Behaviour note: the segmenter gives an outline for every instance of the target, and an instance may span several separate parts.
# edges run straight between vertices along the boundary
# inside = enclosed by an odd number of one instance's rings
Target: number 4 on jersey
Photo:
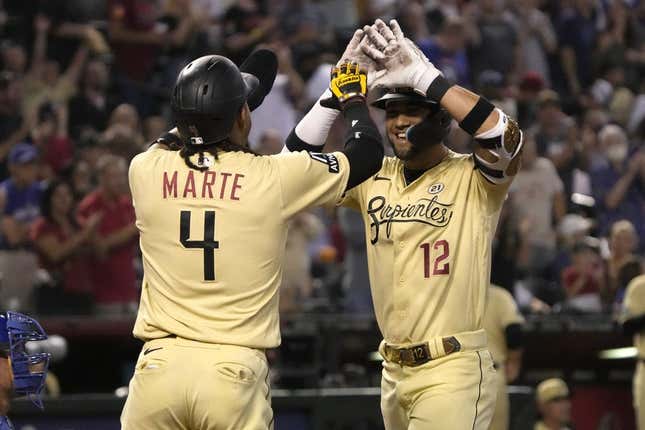
[[[204,233],[203,240],[189,240],[190,235],[191,211],[182,210],[180,216],[180,242],[185,248],[192,249],[203,248],[204,281],[215,281],[215,273],[214,250],[219,248],[219,242],[215,240],[215,211],[204,211]]]

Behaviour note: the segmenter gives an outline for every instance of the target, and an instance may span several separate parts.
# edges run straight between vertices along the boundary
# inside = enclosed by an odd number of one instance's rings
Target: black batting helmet
[[[387,90],[382,96],[372,103],[372,106],[382,109],[386,109],[389,103],[398,102],[403,102],[412,104],[416,104],[428,107],[430,109],[430,113],[420,126],[414,128],[419,132],[423,132],[423,138],[428,139],[436,143],[441,142],[448,134],[450,130],[452,122],[452,116],[436,102],[427,98],[425,95],[420,94],[411,88],[393,88]]]
[[[210,55],[201,57],[193,61],[183,68],[179,74],[172,93],[171,103],[174,119],[181,135],[190,140],[187,144],[202,145],[216,143],[225,139],[230,133],[236,118],[251,93],[257,90],[260,85],[258,78],[248,73],[242,73],[232,61],[225,57],[217,55]]]

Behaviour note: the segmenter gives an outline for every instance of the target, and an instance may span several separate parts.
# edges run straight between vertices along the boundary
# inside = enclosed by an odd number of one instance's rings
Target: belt
[[[385,344],[383,349],[386,360],[404,366],[415,367],[423,364],[435,359],[457,352],[461,350],[461,343],[453,336],[441,338],[445,354],[433,357],[430,352],[430,348],[428,342],[416,344],[406,347],[397,348],[387,344]]]

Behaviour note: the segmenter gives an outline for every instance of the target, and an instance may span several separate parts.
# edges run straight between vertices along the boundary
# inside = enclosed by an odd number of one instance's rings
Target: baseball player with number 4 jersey
[[[275,55],[265,50],[251,55],[260,60],[255,74],[246,72],[254,67],[237,66],[224,56],[212,55],[195,59],[180,72],[171,97],[177,131],[166,135],[132,161],[129,174],[144,267],[140,306],[133,333],[144,342],[121,417],[122,430],[265,430],[273,428],[267,361],[263,350],[280,345],[278,298],[289,218],[309,207],[334,202],[346,192],[374,174],[381,165],[383,150],[381,139],[366,107],[366,74],[355,64],[342,64],[334,70],[330,84],[349,127],[345,149],[329,154],[300,152],[258,157],[248,149],[248,136],[251,125],[250,112],[270,90],[277,69]]]
[[[369,88],[384,86],[388,92],[372,105],[386,112],[386,133],[396,157],[386,157],[379,173],[346,193],[339,203],[359,210],[364,219],[371,288],[377,321],[384,338],[379,349],[383,359],[381,405],[385,426],[389,430],[458,430],[487,429],[493,413],[496,394],[495,371],[482,326],[490,275],[491,245],[499,214],[513,175],[518,171],[522,139],[516,123],[484,99],[463,88],[450,85],[412,42],[404,37],[396,21],[386,24],[379,20],[372,26],[364,28],[364,37],[353,53],[355,61],[364,62],[363,55],[368,57],[376,64],[368,73]],[[328,123],[335,115],[323,104],[316,104],[294,130],[286,142],[290,150],[316,147],[324,142]],[[452,119],[476,138],[476,154],[457,154],[441,143],[448,133]],[[315,136],[314,129],[324,131]]]

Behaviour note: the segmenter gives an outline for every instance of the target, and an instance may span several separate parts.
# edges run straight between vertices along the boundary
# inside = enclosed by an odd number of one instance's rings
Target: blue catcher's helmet
[[[11,422],[8,417],[4,416],[1,416],[0,419],[0,430],[14,430],[14,428]]]
[[[47,339],[47,335],[39,323],[34,319],[26,315],[8,310],[4,315],[0,315],[0,350],[4,350],[9,358],[13,375],[13,384],[14,392],[19,396],[27,396],[38,408],[43,409],[41,394],[44,388],[50,357],[48,353],[29,354],[26,350],[26,343],[30,341],[39,341]],[[0,425],[0,430],[4,429]]]

